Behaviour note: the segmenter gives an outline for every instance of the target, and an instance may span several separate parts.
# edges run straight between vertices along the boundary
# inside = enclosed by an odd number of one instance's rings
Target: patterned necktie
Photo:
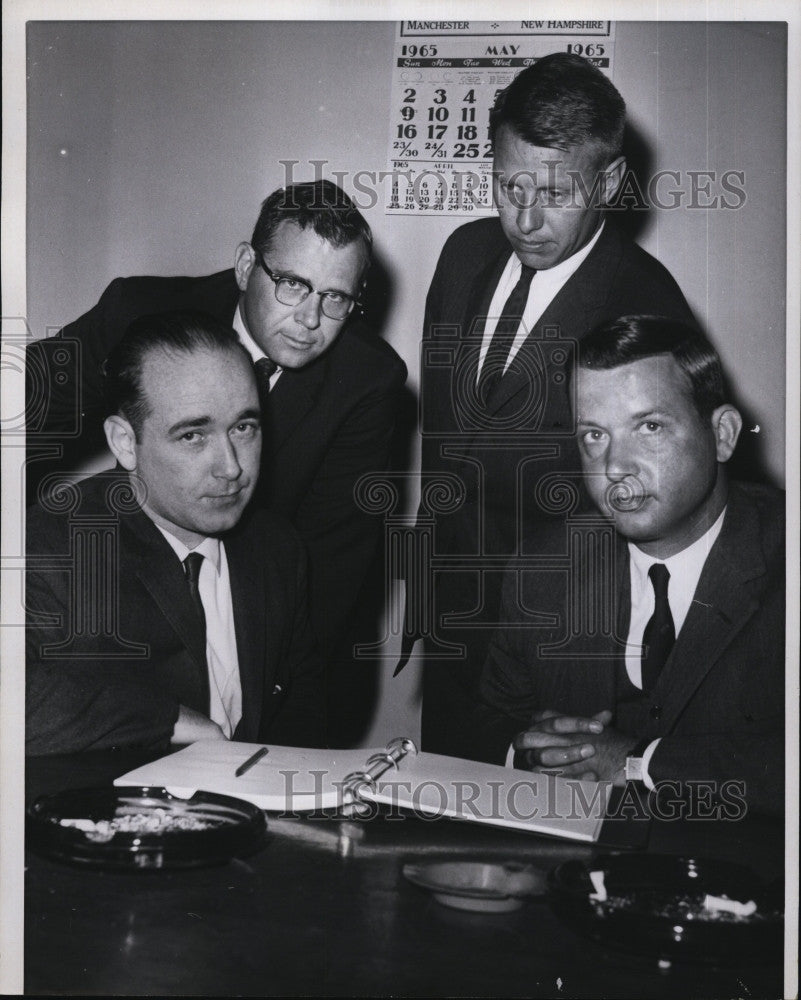
[[[520,277],[506,301],[495,329],[481,369],[478,384],[478,396],[485,403],[503,375],[509,353],[518,330],[527,301],[532,280],[536,273],[535,269],[522,264]]]
[[[270,388],[270,380],[277,370],[277,364],[269,358],[263,357],[255,362],[255,367],[257,375],[259,397],[264,410],[265,402],[269,396]]]
[[[650,691],[654,686],[675,642],[675,629],[668,599],[668,585],[671,575],[664,564],[653,563],[648,572],[655,593],[655,606],[654,611],[645,628],[643,636],[642,673],[642,688],[644,692]]]

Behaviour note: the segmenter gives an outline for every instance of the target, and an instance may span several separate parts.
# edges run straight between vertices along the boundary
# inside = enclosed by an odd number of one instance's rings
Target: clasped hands
[[[526,769],[542,773],[557,773],[561,776],[585,780],[610,781],[618,785],[624,784],[625,761],[635,740],[611,727],[612,711],[603,710],[590,717],[568,716],[552,710],[544,710],[534,714],[530,728],[516,736],[513,743],[515,752],[523,752]]]

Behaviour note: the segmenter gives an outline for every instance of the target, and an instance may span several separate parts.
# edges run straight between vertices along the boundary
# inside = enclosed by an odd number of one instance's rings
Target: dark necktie
[[[277,364],[267,357],[263,357],[255,362],[255,367],[257,375],[258,388],[260,400],[263,408],[270,392],[270,380],[277,370]]]
[[[485,403],[501,378],[528,299],[531,283],[536,271],[526,265],[522,265],[521,276],[506,301],[495,329],[481,369],[478,384],[478,396]]]
[[[183,562],[183,566],[191,600],[196,610],[199,619],[201,646],[204,651],[204,660],[205,668],[199,674],[198,680],[200,696],[199,708],[207,715],[209,711],[209,684],[208,665],[205,654],[206,644],[206,623],[205,614],[199,590],[199,578],[204,557],[201,553],[191,552]]]
[[[198,614],[202,632],[203,643],[205,647],[206,625],[205,614],[199,590],[199,578],[204,556],[197,552],[191,552],[183,562],[184,569],[191,600]]]
[[[675,628],[668,600],[668,585],[671,574],[663,564],[655,563],[650,568],[648,572],[655,594],[655,606],[653,614],[645,628],[643,636],[642,675],[642,688],[645,693],[653,688],[675,642]]]

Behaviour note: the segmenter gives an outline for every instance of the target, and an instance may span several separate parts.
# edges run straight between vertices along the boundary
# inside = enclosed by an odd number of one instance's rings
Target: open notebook
[[[201,741],[117,778],[114,785],[163,786],[179,797],[188,797],[198,790],[221,793],[250,801],[264,809],[289,813],[341,807],[364,811],[374,803],[382,803],[427,817],[446,816],[589,842],[597,841],[611,790],[610,784],[570,780],[417,751],[413,741],[400,737],[379,750],[319,750],[269,745],[269,753],[238,778],[235,770],[257,751],[260,745],[218,741]]]

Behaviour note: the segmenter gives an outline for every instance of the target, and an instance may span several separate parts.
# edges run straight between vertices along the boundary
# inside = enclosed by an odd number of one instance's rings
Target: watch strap
[[[625,765],[625,781],[643,781],[643,756],[647,748],[652,741],[650,738],[645,738],[638,741],[627,755]]]

